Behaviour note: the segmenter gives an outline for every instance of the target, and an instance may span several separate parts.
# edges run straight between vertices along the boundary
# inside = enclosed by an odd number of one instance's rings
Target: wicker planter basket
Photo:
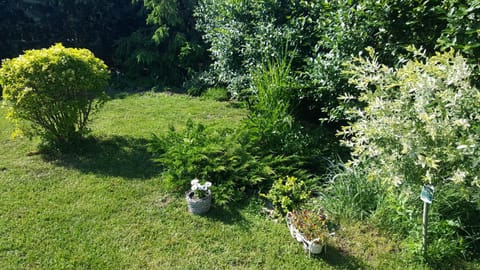
[[[210,191],[208,191],[206,196],[202,198],[194,198],[194,191],[188,191],[186,194],[186,198],[188,207],[188,211],[193,214],[201,214],[205,213],[209,210],[211,206],[212,196]]]
[[[297,241],[303,244],[304,249],[310,254],[319,254],[323,251],[324,251],[326,247],[325,242],[324,242],[319,238],[313,239],[309,239],[305,238],[303,234],[296,228],[293,222],[293,217],[291,212],[289,212],[286,216],[286,220],[287,226],[293,238]]]

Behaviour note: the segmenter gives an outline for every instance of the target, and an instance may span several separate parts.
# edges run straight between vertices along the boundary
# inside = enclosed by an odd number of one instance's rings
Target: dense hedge
[[[219,1],[202,0],[196,10],[197,23],[210,47],[213,59],[212,70],[210,80],[220,84],[226,84],[233,95],[242,95],[249,86],[251,79],[251,71],[271,58],[280,55],[287,48],[294,57],[292,68],[297,81],[304,83],[293,95],[301,103],[300,118],[313,119],[328,116],[334,119],[343,119],[345,109],[337,98],[343,95],[357,95],[358,91],[347,83],[347,79],[342,75],[343,63],[362,53],[368,45],[377,51],[380,62],[395,66],[408,54],[405,46],[412,45],[425,49],[427,55],[433,55],[436,50],[453,47],[470,56],[472,61],[477,61],[480,42],[478,20],[480,12],[477,1],[473,0],[460,1],[438,0],[425,2],[392,0],[375,1],[359,0],[311,1],[285,0],[239,1],[223,0]]]

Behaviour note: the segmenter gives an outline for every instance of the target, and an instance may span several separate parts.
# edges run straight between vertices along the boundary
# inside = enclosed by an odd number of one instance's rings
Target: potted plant
[[[186,198],[189,212],[193,214],[202,214],[206,212],[210,209],[212,197],[211,192],[209,188],[211,187],[212,183],[208,181],[201,185],[199,179],[193,179],[191,182],[191,188],[186,194]]]
[[[334,235],[334,226],[332,221],[328,219],[327,215],[323,211],[302,210],[296,211],[288,212],[286,217],[287,225],[293,238],[299,242],[303,243],[305,249],[311,254],[319,254],[325,249],[328,238]]]

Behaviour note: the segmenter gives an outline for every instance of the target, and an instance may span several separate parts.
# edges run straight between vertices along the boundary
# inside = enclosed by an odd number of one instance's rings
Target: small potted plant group
[[[306,250],[311,254],[319,254],[325,249],[328,238],[334,235],[334,225],[332,222],[323,211],[300,210],[296,211],[288,212],[286,217],[287,225],[293,238],[295,238],[298,242],[302,242]]]
[[[212,197],[210,189],[209,189],[212,185],[212,183],[208,181],[201,185],[199,179],[193,179],[191,182],[191,188],[186,194],[186,198],[189,212],[193,214],[202,214],[206,212],[210,209],[211,205]]]

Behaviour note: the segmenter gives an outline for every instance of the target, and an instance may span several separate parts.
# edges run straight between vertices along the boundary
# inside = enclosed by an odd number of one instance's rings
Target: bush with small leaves
[[[306,201],[310,196],[313,184],[309,181],[304,181],[293,176],[289,176],[277,179],[273,184],[271,188],[267,194],[262,194],[260,195],[270,201],[273,205],[274,209],[274,213],[277,215],[285,215],[286,213],[295,209],[302,203]]]
[[[108,68],[101,59],[96,58],[88,49],[66,48],[61,44],[57,44],[47,49],[29,50],[16,58],[4,60],[0,72],[0,84],[3,89],[3,95],[5,104],[8,109],[7,117],[17,124],[17,130],[29,136],[39,135],[45,143],[61,146],[67,145],[82,137],[88,131],[87,124],[91,113],[104,103],[106,96],[104,91],[109,81],[109,73]]]
[[[184,131],[177,131],[173,127],[166,133],[159,136],[155,136],[149,146],[149,150],[152,154],[153,160],[162,166],[164,185],[171,191],[184,191],[189,187],[191,179],[196,178],[212,182],[212,195],[216,206],[225,206],[242,199],[247,195],[257,191],[267,189],[272,185],[271,180],[275,175],[293,175],[304,178],[308,178],[307,173],[301,168],[302,162],[297,156],[271,155],[257,155],[257,151],[251,151],[252,147],[248,145],[250,141],[249,133],[241,129],[216,129],[188,120]],[[308,177],[312,183],[317,180],[312,177]]]
[[[465,58],[451,51],[426,58],[421,51],[416,50],[417,59],[409,61],[396,70],[380,64],[372,51],[371,59],[358,59],[355,65],[350,66],[350,80],[361,92],[359,100],[368,105],[353,112],[358,121],[343,128],[342,134],[346,137],[345,143],[353,149],[354,163],[367,162],[370,167],[370,177],[386,181],[399,187],[402,183],[443,185],[449,182],[466,186],[480,186],[478,161],[480,157],[479,145],[480,137],[480,109],[478,102],[480,91],[470,83],[471,69]]]
[[[480,90],[471,84],[472,68],[466,59],[452,50],[429,57],[425,56],[424,52],[411,48],[411,52],[416,55],[415,59],[403,62],[402,67],[392,68],[380,64],[373,50],[370,50],[370,59],[361,58],[349,67],[350,82],[354,84],[361,93],[358,99],[366,105],[351,112],[357,121],[343,128],[344,142],[353,149],[350,165],[356,169],[364,169],[366,180],[379,181],[387,185],[384,198],[375,211],[374,218],[384,227],[398,234],[419,239],[418,226],[421,222],[421,208],[418,195],[423,184],[435,185],[435,198],[430,215],[432,229],[430,242],[429,257],[437,263],[446,263],[459,256],[468,254],[468,250],[477,255],[480,239],[480,231],[478,227],[478,217],[480,212],[478,190],[480,186],[479,152],[480,132],[480,109],[478,105]]]

